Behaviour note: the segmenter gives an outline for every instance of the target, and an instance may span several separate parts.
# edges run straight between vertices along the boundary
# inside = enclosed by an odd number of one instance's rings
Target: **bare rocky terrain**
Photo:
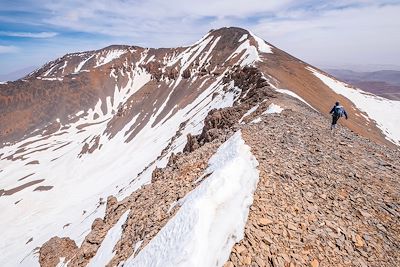
[[[234,248],[228,266],[396,266],[400,261],[400,226],[399,222],[400,176],[399,151],[380,146],[362,138],[344,128],[332,135],[326,126],[328,121],[311,111],[304,116],[293,110],[284,110],[281,114],[266,116],[262,122],[243,128],[244,139],[251,147],[260,164],[260,180],[245,232],[247,237]]]

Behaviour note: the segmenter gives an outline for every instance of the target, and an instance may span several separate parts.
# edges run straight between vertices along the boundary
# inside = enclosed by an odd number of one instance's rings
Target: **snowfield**
[[[172,108],[162,121],[153,125],[159,115],[167,106],[168,98],[152,116],[149,121],[137,135],[128,143],[126,134],[137,119],[138,115],[124,125],[123,129],[110,139],[106,132],[107,125],[122,104],[133,94],[150,81],[152,75],[138,67],[125,73],[128,78],[127,85],[121,88],[116,86],[112,98],[100,99],[94,107],[86,111],[80,111],[70,117],[79,116],[78,120],[65,126],[65,130],[60,130],[48,136],[43,136],[38,128],[36,135],[14,144],[8,144],[0,149],[0,190],[0,209],[5,216],[0,220],[0,229],[4,229],[0,243],[0,266],[38,266],[38,257],[37,248],[53,236],[68,236],[80,245],[91,228],[91,224],[95,218],[104,216],[105,209],[104,200],[110,195],[114,195],[120,200],[151,180],[151,173],[157,167],[165,167],[170,154],[182,151],[186,143],[187,134],[195,135],[200,133],[203,127],[205,118],[211,109],[232,106],[242,90],[232,84],[223,84],[224,73],[217,77],[189,104],[172,115]],[[185,67],[210,42],[211,38],[205,38],[196,45],[170,59]],[[169,150],[164,156],[156,160],[163,150],[171,141],[183,121],[187,121],[186,125],[181,131],[181,135],[172,142]],[[93,153],[80,155],[84,144],[95,145],[96,137],[101,148],[96,149]],[[103,62],[119,57],[121,53],[111,53]],[[144,53],[140,60],[136,62],[137,66],[149,58]],[[172,91],[182,79],[178,79],[169,85]],[[23,156],[22,160],[12,160],[8,156]],[[39,185],[47,189],[43,191],[33,191]],[[200,59],[207,61],[213,56],[207,52],[207,58]],[[211,48],[215,48],[216,38]],[[101,109],[103,102],[106,108]],[[87,125],[82,130],[81,125]],[[107,249],[108,256],[111,251]]]
[[[359,89],[355,89],[342,82],[338,81],[327,76],[310,67],[306,68],[311,72],[335,92],[344,96],[354,103],[359,109],[367,114],[369,118],[375,120],[376,124],[382,131],[386,135],[386,139],[397,145],[400,145],[400,101],[389,100],[363,91]]]
[[[259,179],[259,173],[257,169],[258,163],[250,151],[250,147],[244,144],[240,130],[224,143],[212,157],[209,161],[209,166],[206,172],[211,174],[194,190],[185,196],[177,213],[136,257],[130,258],[125,262],[124,266],[144,266],[161,267],[196,266],[207,267],[222,266],[228,260],[232,247],[244,237],[244,229],[249,212],[249,208],[253,201],[253,195]]]

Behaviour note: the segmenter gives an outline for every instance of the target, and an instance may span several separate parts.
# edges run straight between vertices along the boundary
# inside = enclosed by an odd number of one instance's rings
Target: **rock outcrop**
[[[65,262],[69,261],[73,257],[77,250],[77,246],[74,241],[69,238],[65,237],[62,238],[58,237],[53,237],[42,246],[39,251],[39,262],[41,266],[46,267],[55,267],[60,263],[60,259],[63,258]]]

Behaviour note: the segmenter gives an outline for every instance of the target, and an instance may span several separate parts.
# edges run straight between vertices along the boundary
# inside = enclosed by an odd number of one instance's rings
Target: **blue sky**
[[[98,49],[113,44],[129,44],[150,47],[169,47],[186,45],[194,42],[211,29],[226,26],[237,26],[249,29],[266,40],[297,57],[317,66],[362,65],[372,64],[387,65],[400,65],[400,18],[400,0],[349,0],[327,1],[305,0],[248,0],[244,1],[230,0],[206,0],[200,1],[178,0],[116,0],[112,1],[100,0],[83,1],[73,0],[59,0],[15,1],[4,0],[0,1],[0,75],[30,66],[40,66],[47,62],[70,52]]]

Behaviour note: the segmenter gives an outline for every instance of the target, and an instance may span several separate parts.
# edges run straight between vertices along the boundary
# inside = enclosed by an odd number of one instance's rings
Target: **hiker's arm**
[[[347,121],[348,117],[347,112],[343,109],[344,114]]]
[[[335,107],[333,107],[330,112],[331,115],[334,111]]]

